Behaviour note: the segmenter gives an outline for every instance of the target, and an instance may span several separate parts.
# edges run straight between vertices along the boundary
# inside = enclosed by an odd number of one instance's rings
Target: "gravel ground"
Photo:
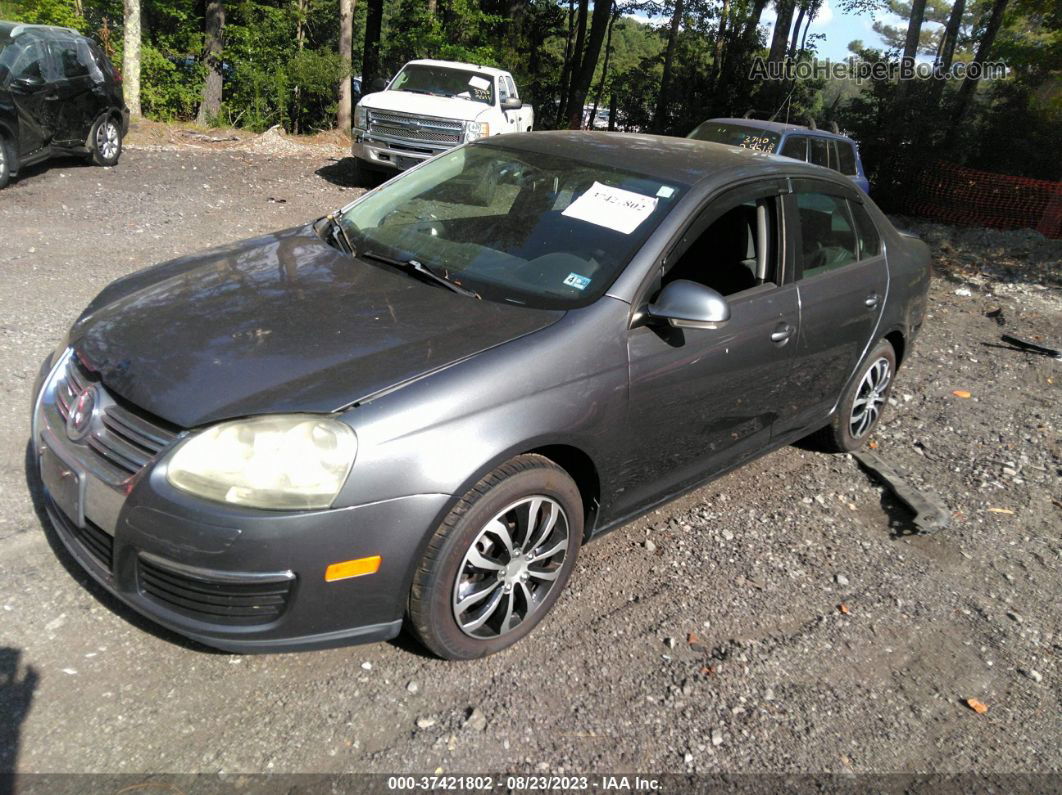
[[[39,363],[86,302],[111,279],[161,259],[313,218],[357,195],[347,164],[327,157],[157,146],[127,151],[120,166],[108,171],[65,160],[32,170],[0,195],[0,386],[0,766],[0,770],[131,772],[759,772],[1061,772],[1062,494],[1059,490],[1062,362],[1004,346],[1000,332],[1062,343],[1061,247],[1030,233],[973,233],[923,225],[944,277],[935,280],[927,328],[896,382],[893,405],[874,440],[879,454],[941,500],[951,514],[951,527],[929,536],[913,534],[909,515],[850,458],[793,447],[780,450],[584,548],[568,592],[539,629],[514,649],[482,661],[455,665],[428,658],[409,640],[306,654],[239,657],[205,651],[149,626],[92,586],[49,543],[24,482],[30,390]],[[1006,326],[984,316],[999,307]]]

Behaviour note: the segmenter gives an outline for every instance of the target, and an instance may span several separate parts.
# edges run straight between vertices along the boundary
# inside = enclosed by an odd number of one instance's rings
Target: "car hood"
[[[178,426],[189,427],[233,417],[278,412],[331,412],[552,324],[563,312],[532,309],[468,298],[381,265],[354,259],[325,244],[309,226],[260,237],[156,266],[114,282],[95,299],[71,331],[70,344],[86,367],[97,372],[108,389],[135,405]]]
[[[455,97],[442,97],[403,91],[382,91],[362,97],[359,104],[368,109],[375,110],[400,112],[418,116],[459,119],[469,121],[476,119],[492,107],[481,102]]]

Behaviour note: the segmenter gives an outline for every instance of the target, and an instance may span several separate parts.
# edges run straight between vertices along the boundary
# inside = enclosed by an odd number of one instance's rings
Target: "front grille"
[[[241,625],[263,624],[276,620],[285,610],[294,579],[235,581],[212,579],[207,576],[198,576],[166,567],[142,555],[138,559],[140,590],[147,597],[178,613],[212,624]]]
[[[177,437],[177,431],[117,403],[100,385],[103,396],[97,419],[93,421],[93,428],[86,441],[90,448],[114,470],[118,479],[125,479],[140,472],[164,448]],[[55,385],[56,407],[65,421],[78,396],[93,380],[72,355],[66,369]]]
[[[54,502],[49,499],[50,514],[61,526],[56,529],[78,541],[84,549],[108,571],[112,569],[113,555],[113,538],[106,532],[86,518],[86,525],[83,529],[77,527]]]
[[[369,111],[369,134],[384,135],[411,141],[455,145],[461,143],[464,131],[464,122],[459,120],[418,117],[406,114],[389,112]]]

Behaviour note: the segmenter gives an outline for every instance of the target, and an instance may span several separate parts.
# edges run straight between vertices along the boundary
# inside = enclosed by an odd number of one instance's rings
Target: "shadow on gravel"
[[[371,188],[375,187],[384,181],[383,175],[368,170],[358,165],[357,160],[352,157],[347,157],[317,169],[315,173],[323,179],[336,186],[348,188]]]
[[[19,679],[21,650],[10,647],[0,647],[0,792],[14,792],[13,780],[20,744],[20,728],[29,713],[39,677],[35,668],[27,665]]]
[[[68,156],[61,156],[48,159],[30,166],[20,168],[18,175],[12,182],[12,186],[23,184],[49,171],[66,169],[97,168],[86,157]]]
[[[68,552],[47,514],[44,501],[44,492],[36,464],[32,442],[27,442],[25,458],[25,476],[34,509],[46,539],[53,552],[71,577],[105,607],[138,629],[169,643],[190,651],[216,655],[222,655],[227,653],[198,643],[156,624],[130,608],[97,583]]]

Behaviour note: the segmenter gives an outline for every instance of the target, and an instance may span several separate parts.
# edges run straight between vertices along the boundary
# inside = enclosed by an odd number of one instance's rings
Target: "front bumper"
[[[242,508],[205,501],[172,488],[165,477],[165,448],[138,473],[118,483],[90,444],[71,441],[56,398],[57,383],[67,364],[63,361],[41,379],[34,405],[33,436],[37,474],[44,486],[47,510],[57,536],[82,568],[119,600],[162,626],[207,645],[233,652],[263,652],[320,648],[393,638],[400,630],[414,564],[449,500],[448,495],[416,495],[356,506],[317,511],[277,512]],[[323,576],[329,563],[380,555],[382,563],[376,574],[328,583]]]
[[[429,158],[453,148],[455,145],[433,145],[422,142],[402,142],[397,140],[371,137],[364,131],[355,129],[352,147],[352,156],[375,167],[401,171],[412,167]]]

